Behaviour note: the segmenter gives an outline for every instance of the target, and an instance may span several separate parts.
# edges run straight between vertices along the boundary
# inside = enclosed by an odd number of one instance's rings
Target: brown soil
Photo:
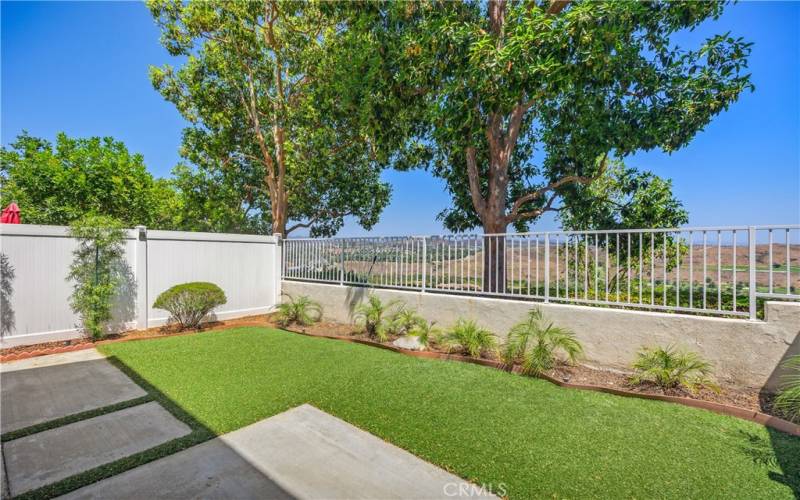
[[[91,344],[94,343],[85,338],[78,338],[69,340],[48,342],[30,345],[12,347],[0,349],[0,356],[12,354],[32,352],[57,348],[87,344]]]
[[[85,337],[68,340],[42,343],[30,345],[12,347],[0,349],[0,357],[38,352],[45,354],[52,350],[67,347],[96,345],[107,342],[191,334],[206,331],[218,330],[241,326],[272,326],[268,321],[268,315],[258,315],[228,320],[223,320],[205,323],[198,328],[180,331],[176,325],[168,325],[141,330],[133,330],[117,334],[109,335],[102,339],[94,341]]]
[[[665,390],[651,384],[634,385],[629,382],[630,373],[628,373],[584,365],[571,366],[561,365],[547,374],[555,379],[574,384],[591,385],[614,388],[643,394],[662,395],[682,397],[734,406],[777,416],[782,416],[772,411],[771,397],[762,395],[757,389],[746,390],[723,386],[720,393],[707,389],[702,389],[694,394],[682,388]],[[353,325],[325,321],[305,326],[292,325],[289,329],[312,335],[349,337],[355,340],[373,340],[366,335],[357,331]],[[281,328],[274,318],[268,318],[267,322],[271,327]],[[430,350],[445,353],[446,349],[433,345]],[[496,360],[496,356],[488,355],[481,356],[485,359]],[[390,346],[394,338],[382,343]]]
[[[626,373],[581,365],[574,366],[562,365],[548,373],[552,378],[573,384],[594,385],[614,388],[638,393],[682,397],[734,406],[751,410],[768,413],[761,400],[758,389],[745,390],[723,387],[719,393],[709,389],[703,388],[694,394],[687,390],[681,388],[669,389],[662,389],[653,384],[634,385],[629,382],[630,373]]]

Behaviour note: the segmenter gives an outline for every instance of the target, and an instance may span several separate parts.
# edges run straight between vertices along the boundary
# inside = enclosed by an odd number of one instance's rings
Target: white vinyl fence
[[[141,329],[163,324],[169,319],[166,311],[155,309],[151,306],[158,294],[176,284],[193,281],[211,281],[224,289],[228,302],[215,311],[215,317],[223,319],[264,313],[273,309],[279,300],[280,288],[280,246],[277,238],[270,236],[160,231],[140,228],[127,230],[125,253],[130,278],[121,291],[121,297],[115,307],[115,328],[120,330],[135,328]],[[66,279],[76,241],[68,236],[68,228],[59,226],[19,225],[1,224],[0,229],[1,286],[2,300],[0,306],[3,346],[17,345],[72,338],[80,335],[79,320],[68,305],[73,284]]]
[[[614,231],[563,231],[504,234],[307,239],[286,239],[283,245],[283,278],[288,279],[416,290],[424,292],[467,294],[617,307],[688,312],[708,315],[741,316],[756,319],[761,313],[759,305],[765,298],[800,299],[800,225],[656,229],[638,229]]]

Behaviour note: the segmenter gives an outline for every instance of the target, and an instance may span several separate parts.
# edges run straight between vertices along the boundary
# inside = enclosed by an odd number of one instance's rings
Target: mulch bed
[[[675,389],[663,389],[653,384],[634,385],[629,382],[630,373],[608,370],[581,365],[573,366],[562,365],[548,373],[552,378],[573,384],[605,386],[642,394],[662,395],[687,398],[735,406],[759,412],[764,412],[759,391],[754,389],[747,390],[724,387],[720,393],[704,388],[694,394],[687,390],[679,388]]]
[[[720,393],[707,389],[700,389],[696,394],[682,388],[665,390],[652,384],[633,385],[628,381],[631,373],[579,364],[575,366],[561,365],[547,373],[545,379],[568,386],[599,387],[623,392],[630,396],[636,396],[673,399],[677,398],[717,404],[781,418],[787,418],[774,410],[772,406],[773,395],[763,394],[757,389],[744,389],[722,386]],[[408,353],[409,351],[392,346],[393,337],[382,343],[377,342],[363,333],[359,332],[351,325],[325,321],[305,326],[293,325],[288,328],[280,326],[273,318],[268,318],[267,322],[269,326],[314,336],[342,338]],[[478,359],[449,354],[448,358],[462,361],[475,362],[489,366],[496,366],[501,363],[495,356],[485,355]],[[432,344],[430,349],[424,353],[444,355],[449,353],[444,349]]]
[[[241,326],[270,326],[267,315],[257,315],[227,320],[223,320],[205,323],[198,328],[180,331],[176,325],[168,325],[141,330],[133,330],[117,334],[109,335],[101,340],[94,341],[84,337],[69,340],[41,343],[32,345],[18,346],[0,349],[0,362],[11,361],[52,354],[88,349],[106,343],[122,341],[139,340],[172,336],[188,335],[200,332],[226,329]]]

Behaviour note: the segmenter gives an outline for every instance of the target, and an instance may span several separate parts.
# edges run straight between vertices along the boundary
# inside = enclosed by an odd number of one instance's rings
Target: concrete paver
[[[1,365],[0,382],[0,432],[4,433],[69,415],[125,401],[146,395],[145,391],[137,385],[108,361],[96,356],[103,356],[93,350],[89,350],[37,358],[21,365],[22,361]]]
[[[326,499],[451,498],[455,496],[479,496],[485,498],[497,498],[453,475],[413,455],[343,421],[308,405],[303,405],[213,440],[80,489],[66,496],[71,499],[108,498],[281,498]]]
[[[9,441],[2,445],[11,496],[16,495],[60,480],[95,467],[145,450],[157,445],[188,434],[191,430],[187,425],[177,419],[154,401]]]
[[[280,500],[294,498],[220,439],[213,439],[180,452],[85,487],[60,498],[81,499],[172,499],[242,499],[257,498]]]

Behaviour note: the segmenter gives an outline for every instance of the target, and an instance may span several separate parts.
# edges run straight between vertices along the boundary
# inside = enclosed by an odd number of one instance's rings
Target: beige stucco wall
[[[645,346],[674,344],[696,351],[714,364],[716,379],[731,386],[775,389],[781,376],[776,370],[781,361],[791,354],[800,354],[800,303],[780,302],[766,302],[766,321],[758,321],[627,310],[490,298],[460,296],[397,290],[376,289],[294,281],[282,281],[283,292],[292,295],[307,295],[322,304],[326,319],[350,323],[353,309],[369,292],[388,300],[401,300],[427,318],[446,328],[461,317],[474,319],[501,337],[533,307],[540,307],[547,318],[559,325],[572,329],[585,348],[586,362],[594,365],[625,370],[633,360],[638,349]]]

